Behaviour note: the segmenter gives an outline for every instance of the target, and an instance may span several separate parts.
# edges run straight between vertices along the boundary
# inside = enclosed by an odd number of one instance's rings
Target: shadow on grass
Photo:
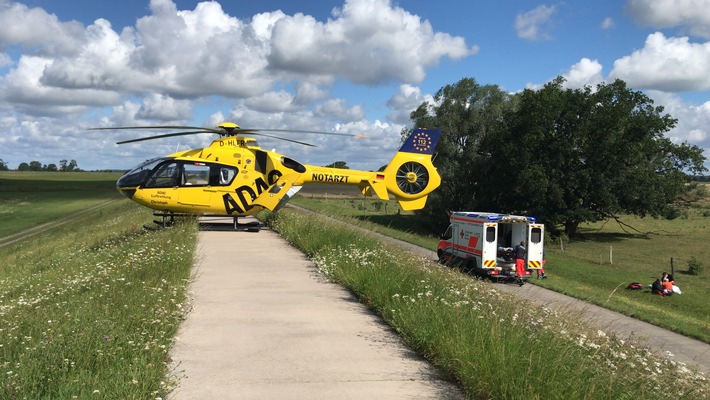
[[[398,215],[369,215],[355,216],[354,218],[363,221],[367,221],[382,226],[387,227],[401,231],[408,232],[423,236],[438,236],[439,234],[444,232],[445,228],[435,228],[422,217],[417,215]]]
[[[596,230],[581,230],[578,235],[571,239],[571,242],[587,242],[610,243],[616,243],[631,239],[642,239],[651,240],[650,235],[646,234],[638,233],[607,232],[600,232]]]

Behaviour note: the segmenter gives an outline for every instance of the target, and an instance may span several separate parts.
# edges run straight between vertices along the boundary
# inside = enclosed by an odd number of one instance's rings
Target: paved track
[[[265,229],[258,233],[202,231],[198,239],[200,257],[190,289],[193,309],[181,328],[173,352],[174,372],[181,380],[169,399],[460,399],[465,397],[455,386],[441,379],[427,362],[404,346],[397,335],[340,286],[325,281],[317,274],[312,263],[275,233]]]

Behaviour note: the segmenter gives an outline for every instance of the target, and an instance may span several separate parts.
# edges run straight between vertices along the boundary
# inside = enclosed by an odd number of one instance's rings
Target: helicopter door
[[[148,178],[141,188],[145,202],[151,204],[151,206],[157,209],[171,209],[175,204],[178,198],[178,190],[181,178],[181,169],[179,163],[172,161],[161,163],[153,174]]]
[[[178,203],[182,205],[192,206],[198,208],[209,208],[213,191],[209,186],[210,178],[210,167],[207,163],[194,162],[192,163],[186,163],[182,164],[182,169],[180,189],[178,197]]]

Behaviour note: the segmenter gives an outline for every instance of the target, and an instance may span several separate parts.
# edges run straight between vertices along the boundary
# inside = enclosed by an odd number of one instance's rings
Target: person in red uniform
[[[516,267],[517,283],[520,285],[524,284],[522,277],[525,273],[525,259],[526,253],[525,242],[521,241],[519,245],[514,248],[516,260],[515,261]]]

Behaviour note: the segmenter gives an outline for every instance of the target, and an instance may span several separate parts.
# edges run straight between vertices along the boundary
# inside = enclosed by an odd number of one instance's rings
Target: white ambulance
[[[441,237],[438,247],[438,252],[439,261],[447,265],[458,266],[494,280],[517,278],[515,267],[515,246],[524,241],[526,250],[525,273],[521,278],[529,278],[532,271],[541,269],[543,265],[543,251],[544,225],[537,222],[534,217],[522,216],[485,212],[464,212],[460,211],[451,213],[449,227]]]

